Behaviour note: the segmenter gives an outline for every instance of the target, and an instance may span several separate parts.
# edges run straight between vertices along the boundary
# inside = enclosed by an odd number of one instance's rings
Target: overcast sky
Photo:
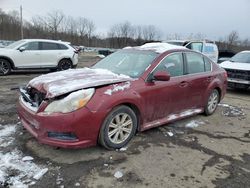
[[[233,30],[238,31],[241,39],[250,38],[250,0],[87,0],[6,0],[0,0],[0,7],[3,11],[18,10],[20,5],[22,4],[24,18],[28,20],[35,15],[46,15],[49,11],[56,10],[62,10],[66,15],[70,15],[74,17],[82,16],[93,20],[97,28],[96,33],[104,33],[114,24],[128,21],[135,25],[154,25],[162,31],[162,39],[165,39],[167,35],[176,33],[182,36],[186,36],[192,33],[200,33],[205,34],[206,38],[216,40],[227,35]]]

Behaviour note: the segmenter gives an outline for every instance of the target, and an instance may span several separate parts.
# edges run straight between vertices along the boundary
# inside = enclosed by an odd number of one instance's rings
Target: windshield
[[[25,40],[21,40],[17,41],[13,43],[12,43],[9,45],[4,48],[12,49],[16,48],[16,47],[25,42]]]
[[[102,60],[92,67],[93,68],[100,68],[109,70],[117,74],[120,74],[127,75],[133,78],[137,78],[150,66],[153,61],[158,55],[157,53],[149,51],[135,50],[120,50],[108,56]]]
[[[232,62],[248,63],[250,63],[250,52],[241,52],[243,53],[239,53],[233,56],[231,59]]]

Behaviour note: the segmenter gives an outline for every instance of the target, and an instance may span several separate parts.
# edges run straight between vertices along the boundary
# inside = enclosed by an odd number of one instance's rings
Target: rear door
[[[49,42],[41,42],[41,57],[42,65],[46,67],[53,67],[57,66],[59,59],[63,52],[63,50],[61,50],[59,45],[57,43]]]
[[[211,82],[212,82],[214,78],[215,77],[211,75],[211,64],[209,60],[201,54],[193,52],[185,52],[186,68],[186,78],[189,83],[189,87],[187,101],[187,106],[190,108],[199,108],[203,106],[204,102],[204,96],[210,83]]]
[[[186,108],[186,100],[188,88],[188,83],[183,76],[184,72],[183,54],[179,52],[169,55],[163,59],[150,75],[157,71],[167,71],[171,76],[169,81],[161,81],[145,82],[145,89],[143,93],[140,94],[143,96],[145,107],[146,107],[145,112],[145,117],[147,117],[146,122],[154,121],[166,117],[170,114],[178,113]]]

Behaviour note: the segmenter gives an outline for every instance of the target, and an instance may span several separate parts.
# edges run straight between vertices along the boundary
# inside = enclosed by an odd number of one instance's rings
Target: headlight
[[[84,107],[91,98],[93,96],[95,89],[93,88],[89,88],[91,89],[85,89],[74,92],[70,94],[66,97],[60,100],[57,100],[52,102],[48,105],[44,111],[46,113],[54,113],[58,112],[65,113],[71,112],[81,108]]]

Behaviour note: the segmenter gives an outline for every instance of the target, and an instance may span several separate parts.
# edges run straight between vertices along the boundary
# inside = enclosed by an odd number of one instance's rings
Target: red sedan
[[[200,53],[183,48],[164,43],[149,43],[142,46],[126,48],[118,51],[110,55],[99,62],[91,68],[76,69],[42,75],[30,81],[26,87],[20,89],[21,93],[18,106],[18,112],[22,123],[25,128],[42,143],[55,146],[75,148],[92,146],[98,143],[109,149],[121,148],[128,143],[137,131],[142,131],[190,116],[196,114],[203,113],[210,115],[215,112],[217,105],[224,96],[226,91],[227,81],[227,75],[225,71],[205,56]]]

